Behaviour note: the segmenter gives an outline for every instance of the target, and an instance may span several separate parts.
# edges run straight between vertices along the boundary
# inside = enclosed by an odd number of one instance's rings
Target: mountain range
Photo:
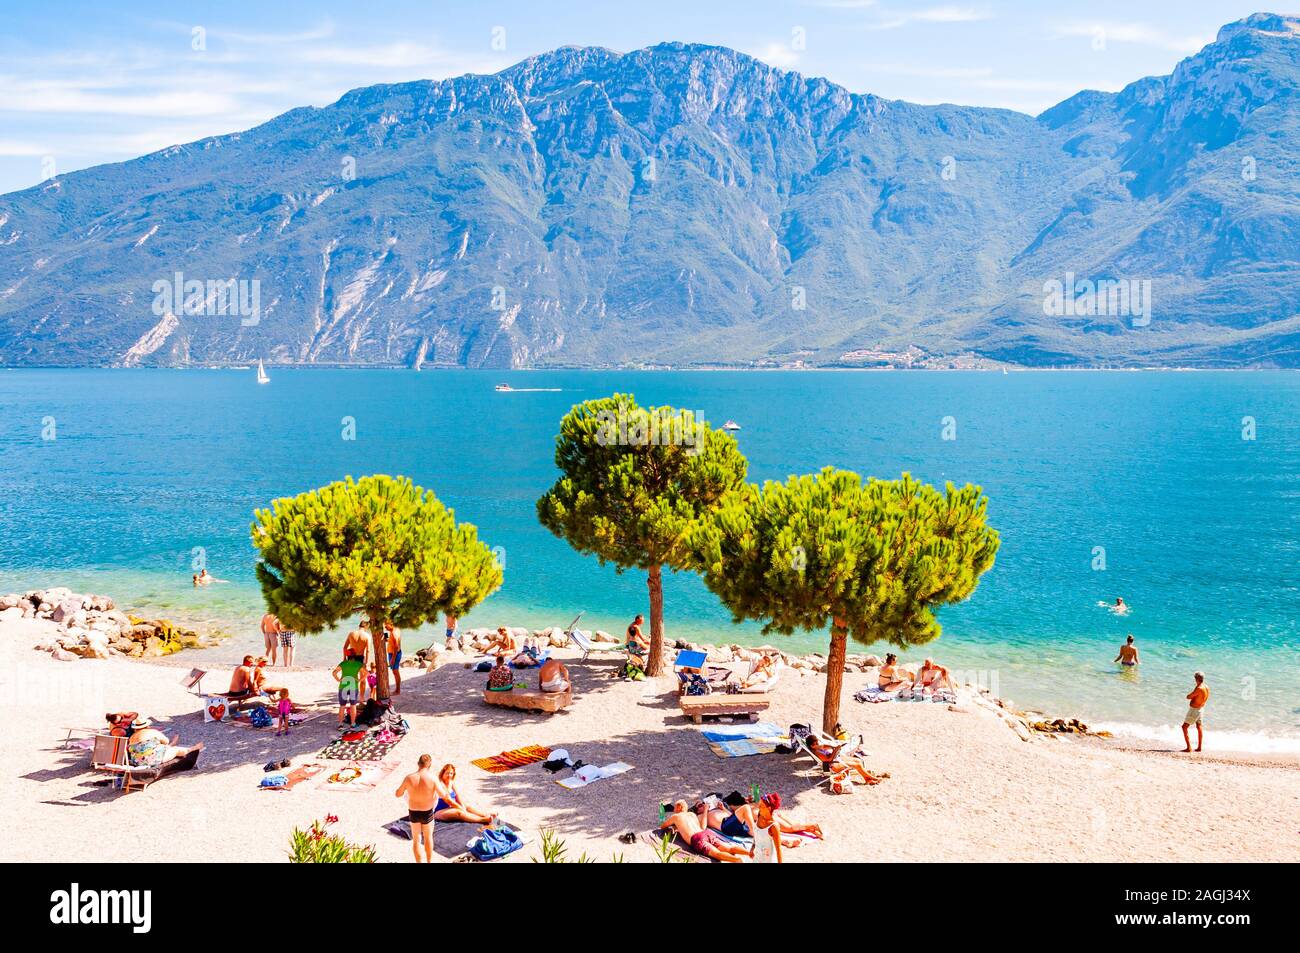
[[[0,196],[0,365],[196,365],[248,363],[506,367],[585,366],[962,366],[1003,363],[1033,366],[1300,366],[1300,18],[1260,13],[1222,28],[1215,41],[1162,77],[1142,78],[1116,93],[1084,91],[1035,117],[1005,110],[891,101],[776,68],[726,48],[672,42],[623,54],[600,48],[561,48],[496,73],[355,89],[325,108],[297,108],[251,130],[180,145],[127,162],[60,175],[30,189]]]

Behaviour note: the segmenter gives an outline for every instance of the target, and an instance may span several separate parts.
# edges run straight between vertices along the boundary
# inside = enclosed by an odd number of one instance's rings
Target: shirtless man
[[[342,652],[344,660],[353,655],[359,656],[365,661],[369,661],[370,656],[371,642],[368,632],[363,629],[357,629],[349,632],[346,637]]]
[[[1111,607],[1114,614],[1125,614],[1129,611],[1129,607],[1124,601],[1122,597],[1116,597],[1115,604]]]
[[[911,679],[910,675],[906,672],[900,672],[897,666],[897,655],[890,653],[886,656],[885,663],[880,669],[878,675],[878,684],[881,691],[892,691],[909,684]]]
[[[408,820],[410,825],[413,854],[417,863],[421,862],[421,844],[424,848],[424,862],[431,862],[434,825],[434,804],[448,792],[430,769],[432,761],[430,754],[421,754],[418,759],[417,770],[404,778],[396,792],[397,797],[406,797],[408,805]]]
[[[941,686],[951,691],[955,691],[949,671],[946,667],[935,663],[931,658],[926,658],[918,673],[917,680],[922,688],[935,688]]]
[[[279,636],[282,628],[276,616],[267,612],[262,618],[260,627],[264,638],[264,648],[272,665],[276,664]]]
[[[629,625],[627,631],[627,650],[634,655],[644,657],[648,652],[650,646],[649,641],[642,633],[644,618],[642,614],[637,614],[633,621]]]
[[[1139,664],[1139,653],[1134,644],[1134,636],[1129,633],[1125,644],[1120,647],[1118,656],[1113,660],[1123,665],[1130,667],[1135,666]]]
[[[539,672],[539,687],[541,691],[550,693],[555,692],[564,692],[571,689],[571,680],[567,667],[555,659],[549,659],[541,665]]]
[[[686,802],[678,799],[673,806],[673,810],[659,827],[660,830],[673,829],[695,852],[721,862],[742,863],[749,854],[748,850],[726,840],[718,833],[701,825],[700,818],[690,810]]]
[[[255,670],[256,660],[254,656],[246,655],[240,665],[235,668],[228,692],[231,697],[245,697],[255,693]]]
[[[1196,724],[1198,737],[1197,752],[1202,751],[1203,737],[1202,713],[1210,694],[1210,690],[1204,683],[1205,675],[1201,672],[1194,673],[1195,687],[1186,697],[1189,702],[1189,708],[1182,725],[1182,729],[1186,746],[1183,753],[1188,753],[1192,751],[1188,729],[1191,724]]]
[[[740,683],[740,688],[756,688],[769,682],[775,677],[776,665],[772,657],[764,653],[756,660],[750,673]]]

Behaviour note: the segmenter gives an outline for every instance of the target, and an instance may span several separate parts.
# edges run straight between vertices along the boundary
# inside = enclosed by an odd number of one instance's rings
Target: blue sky
[[[229,0],[217,3],[143,0],[125,3],[0,0],[0,193],[28,187],[53,174],[138,156],[176,143],[250,127],[297,105],[326,105],[356,86],[499,70],[525,57],[564,45],[600,45],[623,51],[670,40],[722,44],[750,53],[775,66],[826,77],[852,90],[924,103],[953,102],[1038,112],[1083,88],[1114,90],[1142,76],[1169,72],[1179,60],[1212,40],[1219,26],[1259,10],[1258,2],[1181,0],[1060,2],[1023,0],[808,0],[785,2],[710,0],[643,0],[597,3],[508,2]]]

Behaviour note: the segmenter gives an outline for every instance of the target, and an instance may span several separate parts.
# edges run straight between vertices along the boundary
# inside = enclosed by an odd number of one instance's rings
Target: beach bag
[[[469,852],[477,860],[486,862],[503,857],[519,849],[524,845],[516,832],[506,827],[490,827],[483,830],[479,836],[469,843]]]
[[[854,791],[854,786],[849,774],[849,772],[841,772],[832,776],[829,780],[828,785],[832,794],[842,795],[843,794],[852,794]]]
[[[256,706],[250,711],[249,718],[250,724],[256,728],[264,728],[273,725],[273,718],[267,710],[265,706]]]

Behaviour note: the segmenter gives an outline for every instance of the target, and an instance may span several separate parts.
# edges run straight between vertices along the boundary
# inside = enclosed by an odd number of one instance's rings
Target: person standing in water
[[[1202,751],[1203,739],[1203,725],[1202,720],[1203,710],[1208,701],[1210,690],[1204,683],[1205,677],[1202,672],[1194,672],[1195,686],[1191,692],[1186,696],[1189,702],[1189,708],[1182,725],[1182,729],[1186,746],[1183,753],[1188,753],[1192,751],[1188,729],[1191,724],[1196,724],[1198,737],[1197,752]]]
[[[1134,643],[1134,636],[1129,633],[1125,644],[1119,648],[1119,653],[1114,661],[1129,667],[1135,666],[1139,664],[1139,653]]]

